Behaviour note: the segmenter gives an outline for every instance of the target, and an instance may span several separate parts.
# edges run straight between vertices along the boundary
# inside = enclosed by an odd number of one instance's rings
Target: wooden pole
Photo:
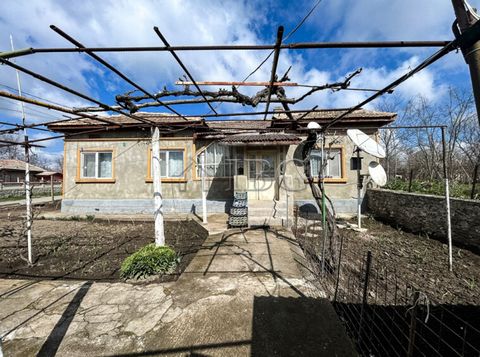
[[[219,86],[223,85],[234,86],[266,86],[266,87],[270,86],[270,82],[252,82],[230,81],[198,81],[194,82],[198,85],[211,86]],[[273,82],[273,86],[283,86],[281,87],[290,86],[288,87],[298,86],[298,83],[290,82]],[[190,81],[176,81],[175,84],[178,85],[193,85],[194,83]]]
[[[155,232],[155,244],[158,246],[165,246],[164,226],[163,203],[161,185],[160,155],[160,135],[158,127],[153,128],[152,143],[152,174],[153,178],[154,200],[154,210]]]

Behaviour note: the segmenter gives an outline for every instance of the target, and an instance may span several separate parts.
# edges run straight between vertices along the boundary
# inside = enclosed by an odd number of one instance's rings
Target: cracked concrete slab
[[[292,236],[287,231],[279,232],[258,229],[244,232],[232,230],[210,236],[177,282],[148,284],[108,283],[103,282],[0,280],[0,332],[5,356],[57,355],[80,356],[110,356],[114,355],[137,356],[147,353],[151,355],[170,355],[243,356],[269,354],[262,346],[267,346],[278,355],[297,355],[304,351],[318,351],[318,355],[355,355],[353,348],[329,303],[310,284],[298,262],[302,259],[302,254]],[[314,325],[322,326],[323,337],[310,330]],[[304,339],[309,345],[302,345],[301,334],[308,335],[313,333],[315,338]],[[298,341],[289,340],[289,335],[297,337]],[[277,336],[266,331],[277,331]]]

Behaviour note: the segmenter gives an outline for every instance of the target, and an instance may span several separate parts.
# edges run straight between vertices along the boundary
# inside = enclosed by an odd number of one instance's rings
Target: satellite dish
[[[386,185],[387,181],[387,176],[385,171],[382,166],[378,163],[374,161],[371,161],[368,166],[368,171],[370,175],[370,176],[374,183],[381,187]]]
[[[386,154],[384,148],[374,140],[368,136],[368,135],[357,129],[348,129],[347,132],[348,137],[352,140],[357,147],[369,154],[378,158],[385,158]]]
[[[321,128],[321,127],[317,122],[313,122],[313,121],[308,123],[307,128],[310,130],[317,130]]]

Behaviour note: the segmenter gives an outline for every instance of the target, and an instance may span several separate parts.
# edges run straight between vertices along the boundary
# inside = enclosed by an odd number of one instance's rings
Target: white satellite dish
[[[313,122],[313,121],[308,123],[307,128],[310,130],[316,130],[321,128],[321,127],[317,122]]]
[[[352,140],[357,147],[369,154],[378,158],[385,158],[386,154],[384,148],[374,140],[368,136],[368,135],[357,129],[348,129],[347,132],[348,137]]]
[[[370,176],[374,183],[381,187],[385,186],[387,182],[387,176],[385,171],[382,166],[378,163],[374,161],[371,161],[368,166],[368,171],[370,175]]]

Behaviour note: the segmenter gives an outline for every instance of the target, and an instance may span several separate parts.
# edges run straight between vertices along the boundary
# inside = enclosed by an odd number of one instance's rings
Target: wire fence
[[[321,218],[318,214],[302,213],[295,206],[293,231],[303,250],[320,289],[326,292],[340,318],[344,324],[360,355],[365,356],[480,356],[480,331],[478,327],[480,307],[472,305],[448,305],[439,303],[434,296],[404,278],[395,266],[385,264],[380,255],[374,256],[371,251],[355,256],[349,254],[341,233],[340,242],[323,242]],[[325,261],[322,265],[322,255]]]

